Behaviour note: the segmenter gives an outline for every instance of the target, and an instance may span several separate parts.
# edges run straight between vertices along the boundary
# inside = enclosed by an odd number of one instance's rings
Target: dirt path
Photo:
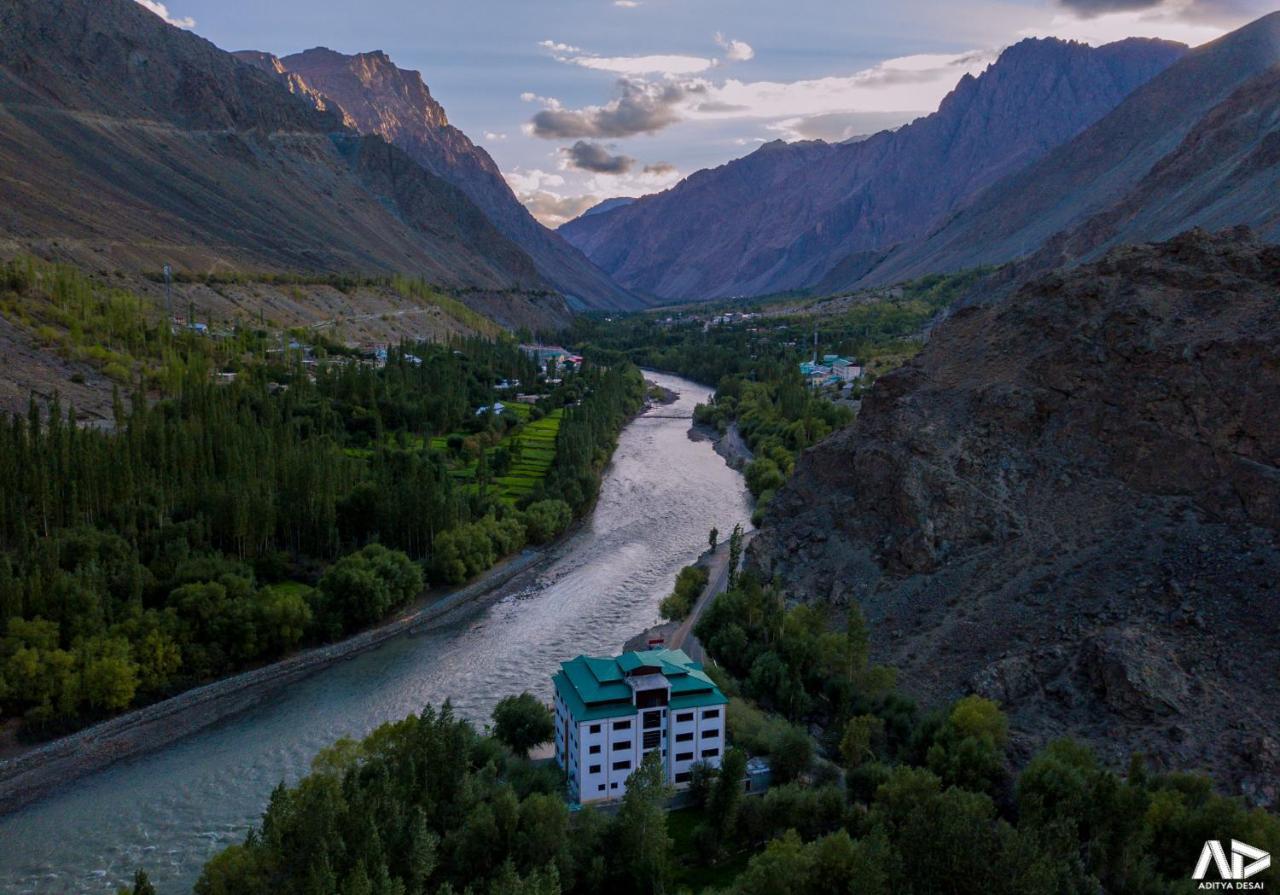
[[[708,582],[689,614],[675,629],[667,640],[667,646],[672,649],[683,649],[694,661],[705,662],[705,654],[701,644],[691,631],[714,598],[727,589],[729,576],[729,544],[727,540],[722,542],[706,558],[705,567],[709,570]],[[743,553],[755,533],[753,529],[744,533],[743,542]]]

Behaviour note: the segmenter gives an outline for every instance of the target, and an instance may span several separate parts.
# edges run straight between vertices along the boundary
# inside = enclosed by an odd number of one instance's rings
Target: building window
[[[676,762],[691,761],[694,757],[694,752],[685,752],[683,753],[678,753],[675,758]]]
[[[602,783],[597,786],[598,791],[604,791],[606,787],[607,786],[603,783]]]
[[[631,745],[630,741],[615,741],[612,746],[613,751],[625,751],[630,749]]]
[[[619,721],[614,721],[613,728],[615,731],[628,730],[631,728],[631,719]]]
[[[691,778],[691,773],[686,771],[675,774],[675,783],[682,783],[689,782]]]
[[[693,732],[678,733],[675,738],[677,742],[687,742],[693,739]]]
[[[616,771],[627,770],[631,768],[631,760],[624,760],[622,761],[613,762],[612,769]]]
[[[617,789],[618,785],[616,782],[610,784],[611,789]]]
[[[704,749],[701,754],[703,758],[708,758],[717,757],[719,754],[719,748]]]
[[[686,712],[684,713],[677,714],[675,719],[677,723],[690,722],[694,720],[694,712]]]
[[[715,719],[719,717],[719,709],[718,708],[714,709],[710,709],[703,711],[702,717],[705,719]]]
[[[715,737],[719,735],[719,729],[704,729],[701,734],[704,739],[707,738]]]
[[[589,747],[589,754],[598,754],[601,750],[601,746],[598,744],[594,744]]]
[[[601,724],[592,724],[589,728],[589,733],[597,734],[601,732]]]
[[[602,769],[602,765],[591,765],[589,768],[589,774],[595,774],[600,773]]]

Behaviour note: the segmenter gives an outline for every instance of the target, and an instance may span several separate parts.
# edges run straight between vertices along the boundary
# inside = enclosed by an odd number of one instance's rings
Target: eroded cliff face
[[[806,453],[772,505],[750,557],[764,572],[781,576],[792,598],[843,607],[859,601],[871,622],[876,658],[899,667],[904,689],[930,705],[972,691],[998,699],[1010,713],[1020,755],[1056,736],[1084,737],[1115,761],[1142,750],[1166,767],[1209,770],[1258,801],[1276,805],[1280,791],[1280,248],[1254,243],[1247,234],[1192,232],[1160,245],[1118,249],[1094,265],[1049,275],[990,305],[963,309],[938,327],[917,359],[876,383],[856,423]]]

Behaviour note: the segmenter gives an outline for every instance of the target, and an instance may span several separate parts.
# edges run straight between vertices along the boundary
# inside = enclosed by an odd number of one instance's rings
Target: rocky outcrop
[[[1150,40],[1127,40],[1097,48],[1071,42],[1028,39],[1009,48],[980,77],[965,76],[934,113],[897,130],[852,143],[769,143],[745,158],[691,176],[671,190],[571,222],[559,231],[623,285],[671,299],[721,297],[808,288],[824,289],[865,271],[896,245],[921,239],[969,198],[1007,174],[1022,169],[1106,115],[1132,91],[1166,68],[1187,50],[1182,45]]]
[[[435,175],[459,188],[481,209],[496,228],[530,254],[540,274],[580,307],[635,308],[643,303],[613,281],[560,236],[540,225],[517,199],[489,154],[452,124],[418,72],[400,69],[381,51],[347,55],[322,47],[281,58],[257,51],[241,51],[234,55],[280,78],[293,91],[307,97],[318,108],[331,108],[362,133],[377,135],[404,152]]]
[[[377,136],[364,136],[345,125],[343,115],[307,92],[240,61],[197,36],[168,25],[132,0],[52,0],[0,4],[0,234],[11,247],[84,264],[94,270],[156,271],[164,262],[186,271],[414,273],[438,284],[492,291],[550,289],[527,254],[497,230],[465,194]]]
[[[1084,737],[1115,762],[1141,750],[1167,768],[1204,769],[1261,803],[1277,804],[1280,790],[1280,453],[1280,251],[1237,231],[1213,237],[1196,230],[1163,244],[1115,249],[1098,263],[1047,275],[994,303],[964,307],[936,328],[922,354],[872,388],[855,423],[802,455],[795,474],[772,503],[751,552],[753,564],[787,584],[791,598],[828,604],[837,612],[856,600],[872,622],[875,657],[899,668],[905,690],[931,705],[974,691],[999,700],[1010,714],[1020,755],[1054,736]]]

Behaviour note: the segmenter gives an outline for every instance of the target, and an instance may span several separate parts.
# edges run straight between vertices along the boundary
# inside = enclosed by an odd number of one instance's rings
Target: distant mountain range
[[[892,282],[932,272],[943,272],[1034,255],[1025,266],[1041,269],[1096,257],[1114,245],[1166,239],[1194,225],[1213,230],[1246,223],[1264,240],[1280,238],[1280,13],[1275,13],[1197,49],[1137,90],[1098,123],[1033,164],[993,185],[924,239],[901,246],[866,276],[829,277],[823,288]]]
[[[233,54],[281,79],[293,90],[322,108],[330,107],[343,115],[348,124],[364,134],[376,134],[402,150],[429,171],[459,188],[482,210],[495,227],[529,254],[540,274],[579,307],[608,308],[638,307],[641,302],[615,283],[560,236],[538,223],[513,193],[490,156],[449,122],[444,109],[434,98],[418,72],[401,70],[381,51],[348,55],[317,47],[282,59],[260,51],[244,51]]]
[[[840,269],[852,275],[872,266],[893,245],[923,237],[939,219],[1003,176],[1026,167],[1107,114],[1133,90],[1178,60],[1187,50],[1180,44],[1134,38],[1098,48],[1052,39],[1032,40],[1012,45],[979,77],[965,76],[934,113],[904,127],[852,143],[769,143],[745,158],[695,174],[668,191],[564,225],[560,232],[624,285],[668,299],[722,297],[810,288]]]

